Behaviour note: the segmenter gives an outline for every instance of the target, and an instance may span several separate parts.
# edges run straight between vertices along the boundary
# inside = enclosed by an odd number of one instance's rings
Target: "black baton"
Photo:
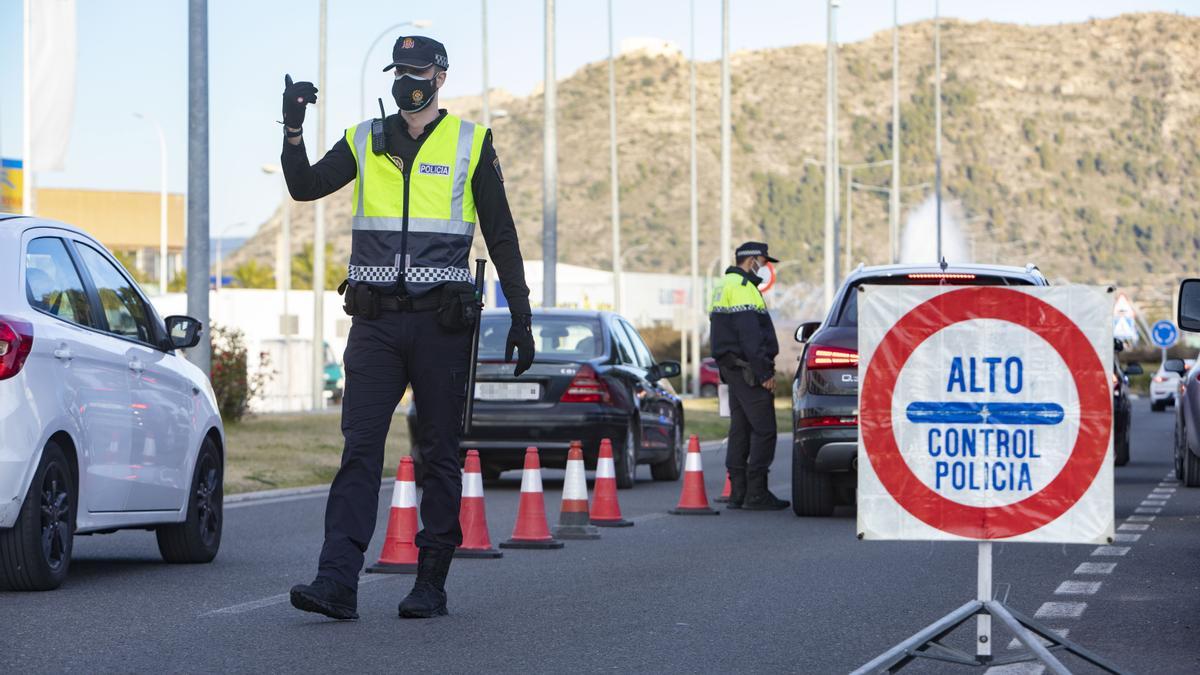
[[[467,386],[467,392],[463,422],[463,433],[464,437],[470,434],[472,421],[476,381],[483,300],[484,283],[486,260],[481,258],[476,260],[475,281],[475,301],[477,305],[477,309],[473,331]]]

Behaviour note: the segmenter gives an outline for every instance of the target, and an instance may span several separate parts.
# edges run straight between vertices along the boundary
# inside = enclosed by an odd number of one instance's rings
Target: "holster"
[[[343,309],[348,316],[360,316],[370,320],[378,319],[380,313],[380,292],[370,284],[363,283],[351,284],[348,279],[342,282],[338,288],[339,295],[343,295]]]
[[[437,319],[440,326],[449,331],[456,332],[473,327],[479,317],[481,308],[480,299],[476,297],[476,291],[473,284],[466,282],[447,282],[440,287],[441,299],[437,309]]]
[[[753,387],[759,385],[749,362],[734,355],[728,353],[719,358],[718,364],[732,370],[739,371],[743,379],[747,385]]]

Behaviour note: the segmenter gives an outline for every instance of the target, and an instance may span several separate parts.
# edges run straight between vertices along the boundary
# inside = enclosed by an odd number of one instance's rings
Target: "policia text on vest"
[[[355,618],[357,581],[375,525],[385,439],[395,409],[410,382],[419,417],[417,444],[426,468],[420,509],[423,528],[415,538],[420,550],[416,583],[398,609],[402,617],[428,617],[446,614],[445,580],[455,548],[461,544],[459,442],[470,360],[472,312],[477,311],[468,264],[475,227],[481,229],[513,317],[506,354],[517,353],[516,375],[529,368],[534,356],[530,310],[519,245],[489,129],[437,109],[437,93],[445,79],[448,62],[443,45],[427,37],[399,37],[393,49],[393,95],[401,113],[353,125],[323,158],[310,167],[300,131],[306,105],[315,101],[317,90],[311,83],[286,81],[283,102],[285,136],[281,161],[291,197],[301,201],[320,199],[352,181],[352,249],[343,290],[353,320],[345,352],[346,382],[342,408],[343,456],[327,502],[324,541],[315,581],[292,588],[292,605],[336,618]]]

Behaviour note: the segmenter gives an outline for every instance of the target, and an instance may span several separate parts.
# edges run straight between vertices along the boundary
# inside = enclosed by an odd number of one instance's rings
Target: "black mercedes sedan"
[[[472,431],[460,444],[463,458],[467,449],[479,450],[484,479],[495,479],[503,470],[522,469],[526,447],[539,448],[542,467],[564,468],[571,440],[582,441],[586,468],[594,471],[602,438],[611,439],[618,488],[632,488],[637,464],[649,464],[654,480],[673,481],[681,476],[685,450],[683,406],[667,379],[681,373],[678,361],[657,361],[635,328],[623,317],[609,312],[586,310],[534,309],[532,323],[537,358],[529,371],[514,378],[514,363],[504,363],[504,346],[510,323],[507,311],[484,311],[482,318]],[[415,439],[413,455],[419,471],[421,439],[418,412],[414,404],[408,414],[410,438]]]

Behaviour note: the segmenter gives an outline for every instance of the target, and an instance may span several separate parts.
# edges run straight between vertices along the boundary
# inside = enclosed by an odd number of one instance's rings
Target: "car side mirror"
[[[806,343],[810,337],[814,334],[821,324],[819,321],[808,321],[800,324],[795,331],[794,338],[796,342],[802,343]]]
[[[199,320],[187,316],[173,315],[165,318],[165,323],[169,347],[176,349],[188,349],[198,345],[202,332],[202,326]]]
[[[682,371],[681,363],[674,361],[664,361],[654,365],[649,371],[648,376],[650,380],[656,382],[663,379],[669,379],[680,375]]]
[[[1140,364],[1141,363],[1133,362],[1128,364],[1127,364],[1123,372],[1126,375],[1140,375],[1144,373],[1144,370]]]
[[[1200,278],[1191,278],[1183,281],[1180,286],[1179,293],[1179,301],[1177,313],[1177,324],[1183,330],[1194,332],[1200,331]]]
[[[1173,358],[1175,359],[1167,359],[1163,364],[1163,369],[1167,371],[1176,373],[1182,376],[1186,371],[1186,365],[1183,359]]]

